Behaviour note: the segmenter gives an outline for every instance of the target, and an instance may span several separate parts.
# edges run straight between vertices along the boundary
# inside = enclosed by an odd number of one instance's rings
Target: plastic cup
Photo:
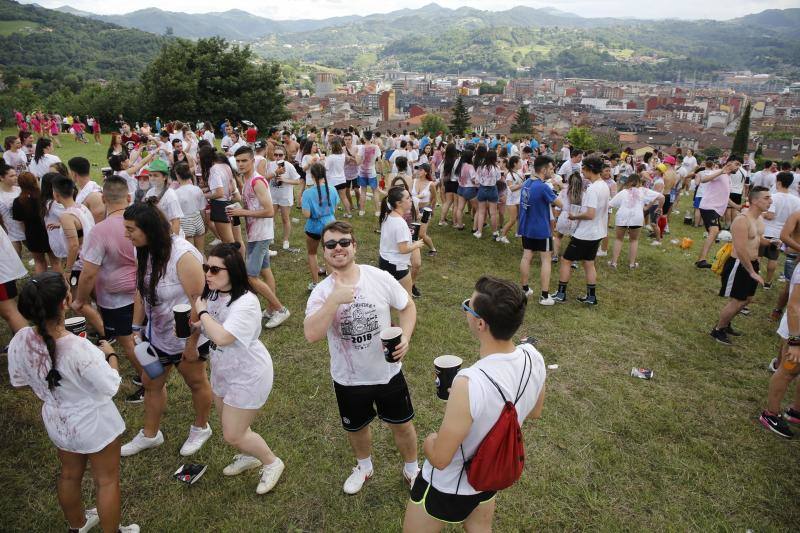
[[[65,327],[69,332],[73,334],[81,337],[85,339],[87,335],[86,330],[87,329],[85,317],[78,316],[65,319]]]
[[[403,330],[398,327],[391,327],[381,330],[380,337],[383,347],[384,354],[386,362],[394,363],[395,361],[392,355],[395,350],[401,341]]]
[[[189,322],[191,307],[189,304],[178,304],[173,307],[173,311],[175,323],[175,333],[178,338],[188,338],[191,334],[191,330]]]
[[[434,365],[435,369],[437,397],[443,400],[448,400],[453,381],[461,367],[463,363],[462,359],[454,355],[443,355],[434,359]]]

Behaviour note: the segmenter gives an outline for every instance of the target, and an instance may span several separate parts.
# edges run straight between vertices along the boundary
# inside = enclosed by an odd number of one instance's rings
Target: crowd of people
[[[231,476],[260,468],[256,493],[266,494],[278,483],[287,465],[251,427],[273,388],[273,363],[260,333],[283,325],[292,313],[282,302],[270,257],[301,251],[291,246],[292,231],[302,212],[309,284],[303,329],[307,342],[328,341],[331,374],[341,422],[357,464],[343,482],[343,492],[355,495],[374,474],[370,424],[376,416],[391,428],[411,493],[404,524],[405,531],[437,531],[447,522],[463,523],[469,531],[491,530],[495,493],[469,475],[470,463],[511,397],[518,423],[541,416],[545,376],[544,360],[532,345],[512,342],[532,296],[531,265],[539,258],[539,305],[567,304],[571,276],[582,266],[587,288],[576,298],[581,305],[598,306],[598,257],[609,257],[608,269],[617,269],[627,237],[627,269],[639,269],[638,244],[645,229],[653,246],[662,246],[683,197],[684,223],[705,226],[707,236],[695,267],[705,269],[717,240],[731,241],[712,257],[721,278],[720,296],[730,298],[710,336],[730,346],[733,317],[744,312],[759,286],[770,290],[783,251],[785,284],[772,313],[782,340],[761,423],[784,438],[793,436],[786,422],[800,424],[800,386],[793,404],[781,413],[781,400],[800,368],[800,272],[794,269],[800,249],[800,172],[768,161],[758,172],[752,157],[725,153],[717,160],[699,161],[691,151],[635,153],[631,150],[586,153],[565,143],[559,151],[530,137],[515,141],[502,136],[308,129],[296,132],[269,127],[262,139],[254,124],[220,123],[219,140],[211,123],[155,122],[156,130],[122,121],[111,136],[101,184],[92,179],[89,159],[78,156],[64,162],[53,152],[58,140],[48,124],[60,117],[17,113],[19,135],[6,137],[0,171],[0,314],[15,335],[7,348],[11,384],[30,387],[43,402],[42,420],[62,462],[57,494],[71,531],[87,531],[99,523],[104,531],[138,531],[138,525],[120,526],[119,460],[164,444],[161,421],[168,399],[166,383],[174,367],[191,393],[193,413],[180,455],[192,456],[213,436],[209,421],[212,405],[220,416],[223,440],[238,452],[222,472]],[[402,369],[417,322],[416,298],[421,298],[423,255],[433,258],[452,233],[468,228],[475,239],[491,238],[499,246],[521,243],[518,283],[483,275],[462,307],[469,332],[481,343],[478,363],[461,370],[453,381],[440,430],[423,439],[424,462],[420,468],[412,399]],[[144,404],[143,427],[125,444],[121,439],[126,427],[113,402],[122,381],[118,351],[129,361],[138,390],[125,401]],[[375,266],[355,262],[360,236],[349,221],[355,217],[374,217],[380,255]],[[88,461],[97,486],[97,509],[83,510],[79,487]],[[385,352],[380,334],[394,324],[403,332],[391,353]],[[68,317],[83,317],[91,333],[80,337],[64,324]],[[179,336],[178,307],[189,313],[188,334]],[[32,276],[21,259],[24,246],[31,256]],[[612,214],[615,240],[609,248],[609,221]],[[280,246],[270,249],[281,220]],[[768,258],[764,279],[757,258]],[[559,280],[551,292],[553,264]]]

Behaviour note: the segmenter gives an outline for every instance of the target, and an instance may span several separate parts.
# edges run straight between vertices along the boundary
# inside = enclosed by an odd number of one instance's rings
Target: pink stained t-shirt
[[[720,216],[724,215],[725,211],[727,207],[730,193],[730,177],[726,174],[721,174],[720,176],[704,184],[703,195],[699,205],[699,209],[716,211]]]
[[[108,309],[117,309],[133,303],[136,289],[136,260],[135,249],[131,241],[126,237],[123,217],[112,216],[95,225],[84,243],[84,248],[81,254],[83,261],[91,263],[100,267],[95,286],[97,302],[99,306]]]

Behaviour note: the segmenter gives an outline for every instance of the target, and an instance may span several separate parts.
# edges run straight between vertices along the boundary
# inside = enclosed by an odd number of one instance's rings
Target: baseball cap
[[[266,144],[264,140],[257,140],[254,144],[254,148],[257,150],[265,148]]]
[[[676,160],[675,157],[671,156],[666,156],[663,161],[665,163],[669,165],[674,165],[676,164]]]
[[[160,159],[155,159],[147,168],[148,172],[158,172],[164,174],[169,174],[169,167],[166,162]]]

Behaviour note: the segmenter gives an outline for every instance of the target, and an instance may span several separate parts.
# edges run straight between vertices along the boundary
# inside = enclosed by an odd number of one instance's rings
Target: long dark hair
[[[60,384],[61,376],[56,367],[56,346],[55,339],[48,333],[46,322],[62,318],[62,311],[60,305],[67,297],[68,289],[62,275],[53,271],[36,274],[23,286],[18,299],[18,308],[23,317],[34,324],[36,331],[41,337],[47,349],[51,364],[51,368],[46,376],[49,389],[53,389]]]
[[[408,191],[405,185],[399,185],[397,186],[392,186],[388,191],[381,203],[381,208],[379,222],[382,225],[383,223],[391,212],[403,198],[403,193]]]
[[[474,152],[473,159],[473,166],[476,170],[483,165],[483,159],[487,156],[489,152],[487,148],[484,144],[479,144],[476,148]]]
[[[322,190],[320,186],[321,180],[324,184],[324,187],[327,205],[331,205],[329,188],[326,176],[326,170],[324,165],[320,163],[315,163],[309,167],[310,173],[316,184],[319,202],[320,206],[323,205]]]
[[[476,169],[481,168],[497,168],[497,164],[498,156],[496,151],[488,151],[480,161],[480,162],[475,165]]]
[[[229,306],[236,300],[247,292],[254,292],[249,280],[246,269],[245,263],[239,250],[241,246],[238,242],[232,243],[222,243],[214,246],[207,255],[221,258],[228,273],[231,285]],[[206,284],[203,294],[203,299],[216,298],[216,291],[211,291]]]
[[[194,182],[194,176],[189,167],[188,163],[185,161],[181,161],[174,166],[173,169],[176,179],[185,180],[189,180]]]
[[[473,159],[474,151],[470,149],[465,149],[462,153],[458,164],[455,171],[456,175],[460,176],[463,165],[466,164],[473,165]]]
[[[198,156],[200,164],[202,177],[207,183],[210,169],[215,162],[216,149],[211,145],[199,147]]]
[[[19,199],[26,204],[26,210],[31,209],[33,205],[36,212],[39,210],[41,191],[39,187],[38,180],[31,172],[22,172],[18,177],[18,186],[20,187],[21,191]]]
[[[458,152],[455,143],[451,143],[446,146],[444,157],[444,176],[450,177],[453,173],[453,169],[455,165],[456,161],[458,157]]]
[[[43,137],[40,137],[37,141],[35,148],[34,158],[34,162],[38,163],[44,156],[44,150],[52,145],[51,140]]]
[[[155,196],[146,198],[144,202],[138,202],[126,208],[123,214],[124,220],[132,221],[147,237],[147,245],[136,248],[137,256],[137,289],[142,297],[152,306],[158,305],[156,294],[156,288],[161,278],[165,275],[172,249],[171,227],[165,216],[156,205],[158,200]],[[148,263],[151,267],[149,287],[144,286]]]
[[[47,216],[51,204],[54,200],[53,195],[53,182],[58,178],[63,177],[61,174],[53,172],[47,172],[42,178],[41,183],[40,206],[40,213],[43,219]]]

